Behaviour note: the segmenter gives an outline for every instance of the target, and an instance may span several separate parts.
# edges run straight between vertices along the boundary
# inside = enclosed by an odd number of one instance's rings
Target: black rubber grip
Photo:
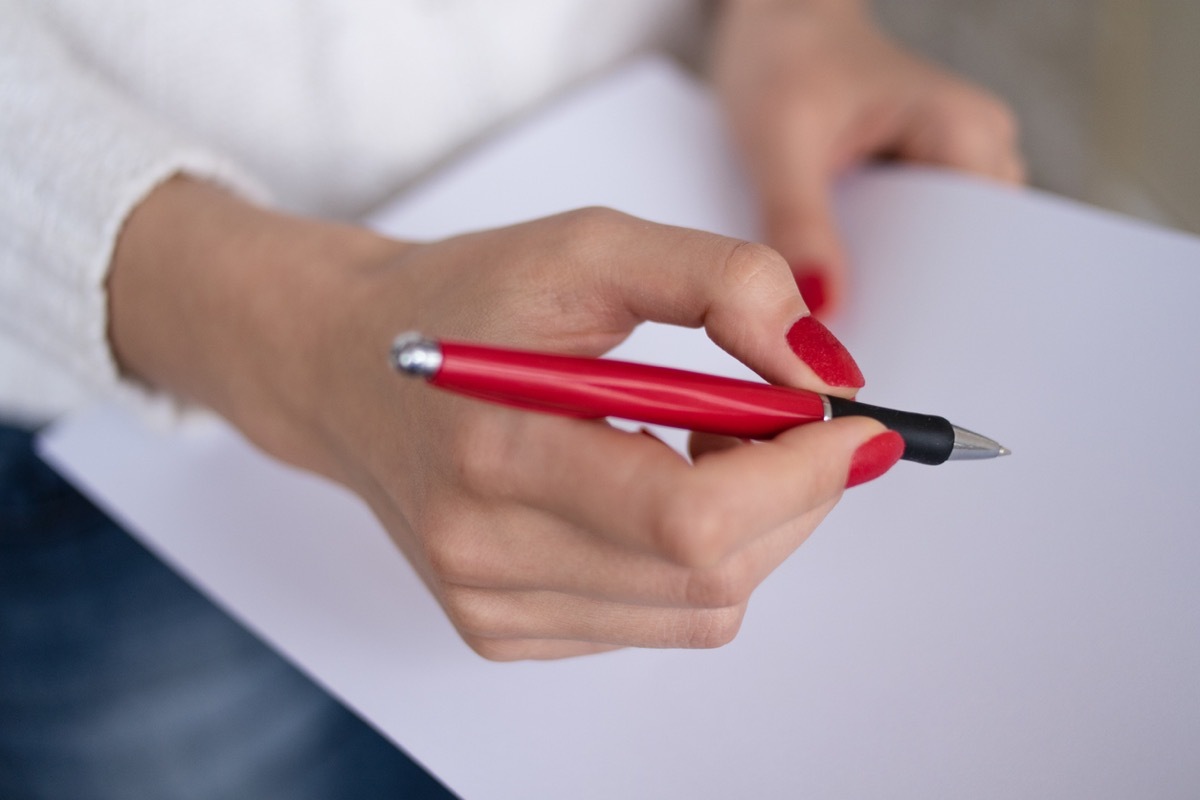
[[[834,418],[850,416],[863,416],[875,419],[902,436],[905,442],[903,459],[924,464],[935,465],[945,462],[953,451],[954,431],[952,424],[945,417],[894,410],[829,396],[831,412]]]

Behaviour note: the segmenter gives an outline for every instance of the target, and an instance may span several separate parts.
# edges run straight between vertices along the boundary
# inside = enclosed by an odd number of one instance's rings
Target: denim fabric
[[[30,433],[0,425],[0,798],[122,798],[298,798],[443,798],[452,796],[404,755],[169,570],[41,462],[32,451]]]

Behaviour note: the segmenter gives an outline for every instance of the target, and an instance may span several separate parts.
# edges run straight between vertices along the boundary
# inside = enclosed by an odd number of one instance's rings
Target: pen
[[[767,439],[799,425],[848,416],[869,416],[902,435],[905,442],[904,460],[937,465],[949,460],[994,458],[1011,452],[993,440],[953,425],[942,417],[888,409],[799,389],[629,362],[506,349],[470,343],[431,339],[413,331],[396,336],[391,351],[392,366],[403,374],[423,378],[433,385],[459,394],[523,409],[583,418],[611,417],[750,439]]]

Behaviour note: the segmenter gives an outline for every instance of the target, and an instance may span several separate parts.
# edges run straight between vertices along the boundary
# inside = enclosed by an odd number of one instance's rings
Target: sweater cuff
[[[156,414],[174,407],[170,401],[120,377],[109,343],[106,282],[117,237],[130,213],[158,185],[179,173],[216,183],[258,203],[267,198],[257,181],[231,161],[209,149],[193,143],[115,89],[48,31],[31,11],[13,14],[0,33],[0,78],[0,168],[0,222],[6,234],[0,238],[0,334],[34,358],[26,359],[45,375],[30,375],[32,385],[41,377],[77,386],[77,400],[101,396],[116,397]],[[0,401],[24,406],[24,410],[47,418],[68,409],[21,396],[21,386],[7,387]]]

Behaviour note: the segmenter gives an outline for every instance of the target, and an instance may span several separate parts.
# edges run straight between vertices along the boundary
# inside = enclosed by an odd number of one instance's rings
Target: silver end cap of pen
[[[399,334],[393,341],[390,353],[390,361],[396,370],[410,376],[426,378],[433,378],[441,368],[443,358],[439,343],[418,332],[412,331]]]
[[[954,435],[953,449],[947,460],[964,460],[987,459],[1010,455],[1011,451],[993,440],[980,434],[953,425]]]

